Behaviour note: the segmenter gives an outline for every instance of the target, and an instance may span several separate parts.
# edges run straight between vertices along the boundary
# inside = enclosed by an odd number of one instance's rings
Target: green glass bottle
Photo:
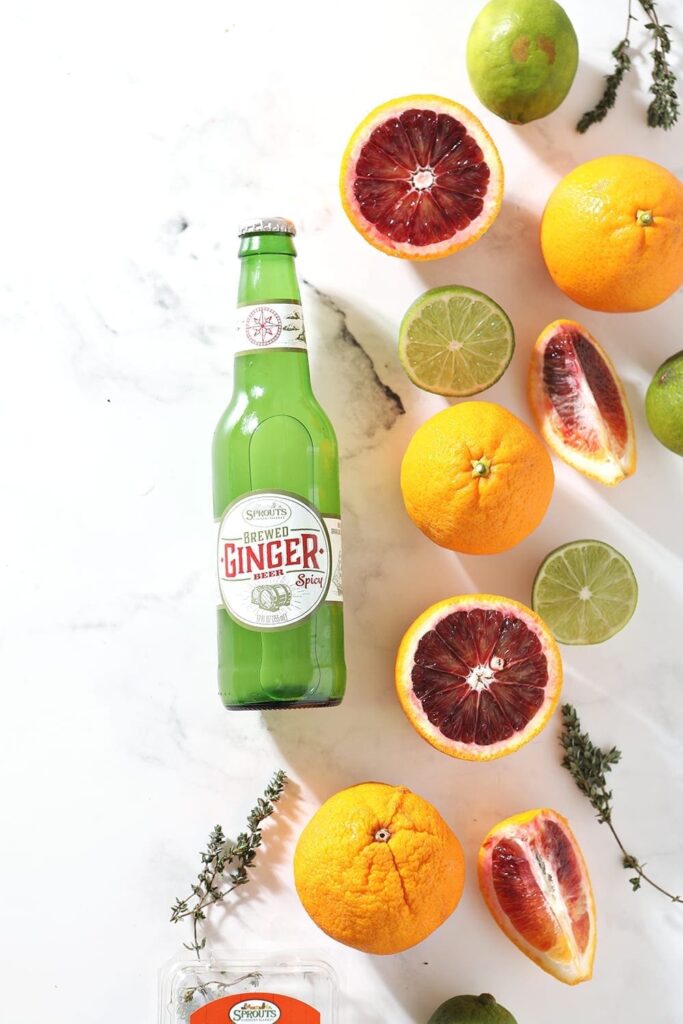
[[[234,710],[332,706],[341,702],[345,687],[341,569],[341,542],[338,450],[333,426],[312,393],[300,295],[295,268],[294,225],[280,217],[252,221],[240,230],[240,276],[236,330],[233,397],[216,427],[213,444],[214,514],[218,522],[218,575],[221,598],[217,613],[220,693],[225,706]]]

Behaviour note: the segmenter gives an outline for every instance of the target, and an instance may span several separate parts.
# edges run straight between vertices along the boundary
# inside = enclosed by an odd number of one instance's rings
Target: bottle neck
[[[239,254],[241,265],[238,293],[237,328],[234,368],[234,384],[236,390],[266,389],[270,391],[284,387],[310,392],[310,375],[305,342],[300,293],[295,266],[296,251],[291,235],[269,234],[249,235],[241,239]]]
[[[295,266],[296,251],[291,236],[285,235],[265,234],[244,237],[241,241],[239,253],[241,268],[238,292],[238,305],[255,304],[282,301],[300,303],[300,295]]]

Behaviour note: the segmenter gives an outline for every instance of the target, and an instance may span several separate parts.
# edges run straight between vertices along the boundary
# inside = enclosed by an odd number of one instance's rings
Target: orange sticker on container
[[[272,993],[262,993],[240,994],[222,997],[194,1011],[190,1016],[190,1024],[277,1024],[320,1024],[321,1019],[319,1011],[297,999]]]

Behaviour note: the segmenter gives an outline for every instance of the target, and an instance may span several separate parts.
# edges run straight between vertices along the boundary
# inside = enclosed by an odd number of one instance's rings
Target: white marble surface
[[[391,665],[402,630],[429,602],[460,591],[494,591],[527,601],[535,569],[548,549],[577,536],[603,537],[628,554],[641,584],[637,616],[619,637],[597,649],[565,649],[566,689],[596,739],[625,752],[613,776],[618,826],[658,880],[683,889],[681,633],[681,511],[683,464],[650,436],[643,413],[644,386],[662,359],[680,348],[681,296],[644,315],[610,316],[581,311],[552,287],[537,246],[538,215],[554,182],[576,162],[621,150],[651,157],[680,172],[682,132],[654,132],[643,126],[646,81],[641,57],[609,121],[580,138],[572,125],[593,99],[623,25],[624,0],[565,0],[581,41],[582,61],[575,87],[563,108],[542,122],[518,130],[482,112],[506,163],[507,189],[503,212],[486,237],[460,256],[422,266],[398,262],[369,248],[347,223],[338,203],[336,177],[341,149],[357,120],[379,101],[417,90],[449,95],[482,114],[463,70],[465,39],[480,0],[433,0],[428,6],[352,0],[343,5],[130,2],[110,5],[9,0],[3,15],[2,298],[1,432],[3,779],[1,1021],[5,1024],[151,1022],[156,1014],[156,971],[187,936],[167,922],[170,901],[187,887],[208,829],[218,820],[234,831],[273,768],[285,765],[294,781],[255,878],[213,940],[215,949],[309,949],[336,965],[344,984],[343,1024],[423,1024],[442,998],[489,989],[525,1024],[680,1024],[683,911],[649,890],[632,895],[616,847],[559,764],[556,721],[526,750],[489,766],[458,763],[435,752],[413,733],[393,698]],[[209,453],[211,433],[230,391],[229,345],[237,274],[235,224],[242,216],[275,212],[297,220],[315,386],[341,437],[343,471],[349,689],[340,710],[263,716],[227,714],[216,697]],[[457,558],[430,545],[404,516],[398,488],[399,459],[415,426],[444,403],[414,390],[396,362],[396,329],[404,309],[424,288],[448,281],[481,287],[507,307],[517,329],[518,351],[505,378],[487,394],[528,420],[524,382],[529,349],[540,329],[557,316],[576,316],[604,342],[624,378],[638,429],[640,464],[635,478],[610,491],[558,463],[555,495],[544,525],[518,548],[497,558]],[[463,901],[453,917],[422,946],[394,958],[370,958],[329,942],[307,919],[293,892],[290,865],[295,836],[320,799],[367,777],[406,784],[434,802],[466,845],[469,875]],[[594,981],[568,989],[533,967],[500,933],[481,904],[474,877],[474,853],[483,835],[500,817],[542,803],[567,813],[586,852],[597,895],[600,937]],[[675,20],[676,0],[661,0],[662,14]]]

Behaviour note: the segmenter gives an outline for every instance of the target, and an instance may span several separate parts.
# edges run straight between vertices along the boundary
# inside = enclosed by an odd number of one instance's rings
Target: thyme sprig
[[[630,47],[629,28],[632,17],[630,0],[629,5],[626,34],[612,51],[615,62],[613,72],[605,77],[605,86],[603,94],[595,107],[583,114],[576,126],[579,133],[585,133],[591,125],[600,122],[606,117],[609,110],[614,107],[619,89],[625,75],[631,68],[632,64],[629,51]]]
[[[661,23],[658,17],[654,0],[639,0],[642,8],[651,20],[645,26],[652,34],[654,45],[652,53],[653,65],[651,92],[654,97],[647,110],[647,119],[649,127],[661,127],[668,131],[678,121],[679,105],[676,90],[676,76],[668,62],[668,56],[671,51],[670,25]]]
[[[678,121],[679,105],[676,90],[676,77],[668,61],[671,47],[670,25],[660,22],[657,12],[655,0],[637,0],[649,20],[643,25],[651,34],[654,44],[651,54],[653,63],[651,92],[654,97],[647,110],[647,122],[650,127],[660,127],[668,130]],[[613,72],[606,76],[603,94],[595,107],[584,113],[576,126],[580,133],[586,132],[590,126],[603,120],[615,103],[618,91],[626,74],[632,67],[630,52],[631,41],[630,36],[632,22],[637,21],[632,12],[632,0],[628,0],[627,19],[624,36],[611,52],[615,62]]]
[[[608,787],[606,776],[621,759],[622,754],[615,746],[605,751],[595,746],[586,732],[582,732],[579,717],[574,707],[567,703],[562,706],[563,731],[559,740],[565,752],[562,764],[570,773],[580,791],[589,799],[599,822],[607,824],[622,854],[622,864],[625,869],[635,872],[629,879],[633,891],[640,890],[643,881],[676,903],[683,903],[683,898],[673,894],[659,885],[644,872],[645,865],[627,851],[615,829],[612,819],[612,807],[613,793]]]
[[[199,960],[206,945],[206,935],[199,939],[199,930],[210,906],[224,901],[226,897],[236,889],[248,883],[250,870],[254,863],[257,852],[262,843],[261,827],[264,821],[274,813],[276,803],[280,800],[288,780],[285,771],[275,772],[268,785],[247,818],[247,829],[232,843],[228,841],[221,826],[217,824],[210,834],[206,848],[200,854],[202,867],[191,887],[191,894],[184,899],[177,899],[171,909],[171,923],[177,923],[190,916],[192,922],[193,934],[191,943],[183,943],[184,948],[194,952]]]
[[[194,986],[185,988],[181,994],[181,1002],[185,1004],[192,1002],[198,992],[208,998],[214,992],[224,993],[247,982],[256,987],[259,983],[262,976],[260,972],[250,972],[239,977],[229,982],[226,982],[214,979],[203,982],[199,982]]]

